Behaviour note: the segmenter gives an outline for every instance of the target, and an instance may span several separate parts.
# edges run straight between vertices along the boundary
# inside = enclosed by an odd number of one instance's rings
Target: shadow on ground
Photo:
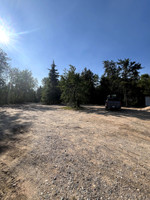
[[[105,107],[103,106],[95,106],[89,105],[91,106],[82,106],[82,109],[78,110],[78,111],[82,112],[99,114],[100,115],[110,116],[123,117],[131,117],[138,118],[142,120],[150,120],[150,112],[146,111],[147,110],[142,110],[134,108],[123,108],[119,111],[115,111],[105,110]],[[52,111],[57,110],[63,106],[65,105],[44,105],[37,103],[32,103],[30,104],[25,104],[11,105],[7,106],[12,109],[19,109],[23,111],[39,111],[43,112],[48,111]],[[14,120],[17,117],[19,116],[14,116]]]
[[[26,133],[30,127],[31,126],[31,122],[20,122],[21,117],[21,113],[14,114],[11,116],[10,117],[9,112],[4,111],[0,111],[0,154],[4,152],[10,148],[9,144],[13,141],[17,141],[18,140],[17,135]]]
[[[83,109],[80,110],[80,112],[84,112],[89,113],[87,114],[93,113],[101,115],[109,116],[124,117],[133,117],[138,118],[142,120],[150,120],[150,112],[142,110],[139,110],[135,108],[123,108],[119,111],[111,110],[105,110],[105,107],[99,106],[100,107],[96,106],[97,107],[91,106],[84,106]]]
[[[27,104],[19,104],[4,106],[2,107],[7,107],[13,109],[19,109],[25,111],[23,110],[28,111],[44,111],[42,112],[47,111],[55,110],[59,109],[55,106],[62,106],[60,105],[45,105],[38,103],[31,103]]]

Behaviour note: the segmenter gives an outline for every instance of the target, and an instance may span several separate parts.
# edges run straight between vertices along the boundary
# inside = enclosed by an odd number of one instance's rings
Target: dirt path
[[[78,199],[82,200],[105,199],[117,200],[115,199],[132,200],[150,200],[150,112],[145,110],[129,109],[124,109],[119,112],[115,112],[105,111],[104,107],[94,106],[87,106],[81,111],[64,110],[61,106],[47,106],[35,104],[6,107],[0,107],[0,199],[5,200],[24,200],[28,199],[39,200],[45,199],[72,200]]]

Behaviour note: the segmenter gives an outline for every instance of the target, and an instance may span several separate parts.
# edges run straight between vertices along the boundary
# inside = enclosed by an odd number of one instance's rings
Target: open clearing
[[[23,105],[4,107],[0,107],[0,199],[5,200],[24,200],[28,199],[39,200],[45,199],[72,200],[78,199],[83,200],[103,199],[104,200],[109,199],[114,200],[118,199],[143,200],[150,200],[150,112],[145,109],[124,109],[121,111],[105,111],[104,107],[98,106],[86,106],[82,111],[65,110],[60,106],[46,106],[38,104]]]

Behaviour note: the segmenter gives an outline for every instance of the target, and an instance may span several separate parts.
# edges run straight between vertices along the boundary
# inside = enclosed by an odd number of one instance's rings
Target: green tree
[[[41,86],[39,87],[38,88],[36,92],[36,102],[41,102],[42,94],[42,87]]]
[[[61,97],[62,101],[68,104],[73,107],[79,107],[83,97],[82,97],[81,80],[80,74],[75,72],[76,70],[76,68],[74,66],[70,65],[70,69],[69,70],[64,72],[65,73],[61,76],[60,85],[61,93]]]
[[[145,74],[141,75],[141,76],[138,84],[144,96],[150,96],[150,75],[148,74]]]
[[[104,102],[104,100],[106,100],[107,95],[110,94],[115,94],[119,95],[120,93],[120,67],[118,67],[116,62],[107,60],[103,62],[104,66],[104,70],[105,70],[103,75],[101,76],[100,85],[100,90],[102,98],[102,102]]]
[[[5,104],[7,103],[8,89],[7,83],[9,81],[7,80],[9,72],[9,60],[10,60],[5,52],[1,49],[0,50],[0,104],[3,105],[1,104]]]
[[[35,101],[35,89],[37,85],[37,80],[33,78],[31,71],[26,70],[20,71],[20,70],[16,68],[12,68],[10,71],[10,80],[8,86],[9,89],[8,94],[8,103],[16,103],[31,102]]]
[[[95,97],[96,87],[98,84],[98,75],[94,74],[93,73],[91,70],[87,70],[87,68],[84,68],[84,69],[81,74],[81,83],[82,97],[83,95],[82,102],[85,103],[94,103],[95,101]]]
[[[102,93],[105,99],[108,94],[116,94],[122,98],[124,103],[124,105],[128,106],[128,104],[133,105],[139,104],[138,103],[139,96],[138,91],[138,86],[139,74],[139,70],[142,69],[141,64],[137,63],[134,61],[130,61],[129,59],[125,59],[123,60],[119,59],[118,62],[110,61],[104,61],[104,69],[105,69],[104,73],[101,78],[100,85],[100,90]]]
[[[0,87],[1,87],[5,84],[6,74],[8,72],[9,66],[9,60],[10,60],[5,52],[1,49],[0,50]]]
[[[44,78],[43,81],[43,87],[42,98],[42,102],[46,104],[56,104],[60,102],[60,90],[58,85],[59,83],[58,77],[59,77],[54,60],[52,66],[51,64],[51,69],[49,69],[49,74],[48,78]]]
[[[120,68],[118,68],[116,62],[115,62],[111,60],[112,61],[107,60],[103,62],[104,66],[104,71],[105,69],[104,74],[105,76],[109,78],[115,78],[115,79],[119,76]]]
[[[128,105],[128,101],[133,102],[133,101],[136,102],[138,101],[136,96],[135,95],[134,91],[138,90],[137,89],[137,84],[140,76],[139,75],[139,70],[143,68],[142,67],[140,63],[136,63],[135,61],[130,61],[130,59],[125,59],[123,60],[119,59],[117,63],[120,69],[121,85],[123,92],[124,98],[124,102],[127,107]]]

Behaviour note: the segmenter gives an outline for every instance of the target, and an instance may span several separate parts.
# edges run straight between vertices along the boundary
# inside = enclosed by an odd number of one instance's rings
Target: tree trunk
[[[126,108],[128,105],[127,99],[127,95],[126,88],[124,88],[124,100]]]

